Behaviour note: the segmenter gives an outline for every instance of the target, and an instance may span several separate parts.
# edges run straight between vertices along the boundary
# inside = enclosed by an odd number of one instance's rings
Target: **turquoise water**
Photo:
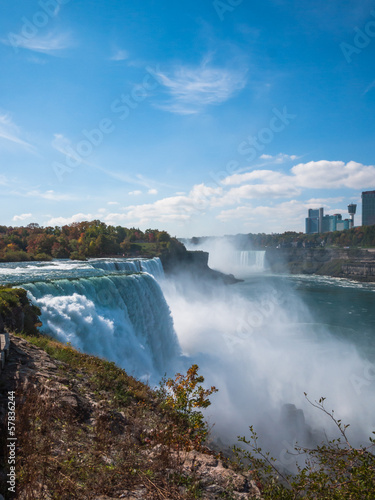
[[[290,323],[295,329],[298,324],[316,332],[328,332],[338,339],[345,340],[355,345],[367,359],[375,360],[375,283],[362,283],[349,280],[309,275],[272,275],[265,273],[245,279],[244,283],[236,285],[240,292],[251,300],[255,297],[264,294],[273,289],[280,293],[280,299],[283,303],[283,307],[291,310],[291,317],[295,316],[295,299],[298,298],[305,305],[309,313],[309,321],[303,321],[307,318],[302,312],[299,318]]]

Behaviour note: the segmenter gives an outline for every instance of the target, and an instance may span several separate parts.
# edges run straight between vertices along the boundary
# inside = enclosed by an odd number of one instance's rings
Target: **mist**
[[[242,250],[235,247],[234,244],[224,237],[220,238],[214,238],[208,239],[196,245],[193,244],[189,241],[183,241],[188,250],[201,250],[209,253],[209,259],[208,264],[210,268],[224,273],[231,274],[242,278],[251,276],[256,273],[263,272],[268,268],[265,258],[265,251],[257,251],[248,248],[248,241],[247,244],[247,250]]]
[[[292,450],[295,444],[311,446],[321,442],[327,436],[331,438],[339,437],[337,430],[328,417],[307,402],[304,393],[313,401],[326,396],[326,409],[335,411],[335,416],[351,426],[347,433],[353,444],[366,443],[375,426],[375,406],[372,396],[372,384],[375,379],[374,365],[362,356],[355,345],[334,335],[326,325],[320,323],[319,311],[310,309],[298,293],[286,280],[261,274],[258,269],[251,278],[235,285],[227,286],[214,285],[208,290],[207,285],[202,289],[186,275],[180,274],[175,279],[165,281],[162,288],[173,317],[174,325],[182,351],[190,361],[198,364],[208,386],[215,385],[220,391],[211,397],[212,403],[206,413],[213,435],[229,446],[236,443],[238,435],[249,435],[248,426],[254,425],[264,447],[270,450],[283,466],[289,466],[291,462],[285,450]],[[213,255],[208,262],[215,262],[215,268],[223,272],[233,272],[232,259],[235,251],[228,243],[214,242]],[[237,277],[251,276],[251,269],[241,269],[236,262]]]

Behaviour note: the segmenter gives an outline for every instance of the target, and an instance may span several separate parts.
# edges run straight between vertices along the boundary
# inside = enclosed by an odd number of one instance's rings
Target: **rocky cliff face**
[[[176,275],[181,273],[188,274],[191,278],[196,279],[212,280],[219,281],[225,284],[232,284],[242,280],[236,279],[232,274],[228,275],[211,269],[208,265],[209,253],[202,251],[190,251],[186,250],[176,253],[172,253],[160,256],[166,274],[172,274]]]
[[[360,261],[356,262],[342,263],[342,272],[344,276],[349,277],[353,279],[359,279],[365,281],[375,281],[375,261],[370,262],[364,261]]]
[[[37,307],[32,305],[28,300],[26,290],[18,288],[14,288],[0,287],[0,330],[2,331],[6,329],[13,332],[20,332],[25,331],[29,333],[35,333],[38,325],[40,325],[39,320],[40,311]]]
[[[312,274],[325,275],[335,277],[342,277],[366,281],[375,281],[375,253],[367,250],[358,249],[324,248],[289,248],[285,249],[268,249],[266,252],[266,258],[272,272],[289,272],[293,274]]]

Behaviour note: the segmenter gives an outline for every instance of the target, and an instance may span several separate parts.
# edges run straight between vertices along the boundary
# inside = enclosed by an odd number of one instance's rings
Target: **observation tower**
[[[354,216],[356,213],[357,205],[355,204],[349,204],[348,207],[348,212],[350,216],[350,228],[353,228],[354,226]]]

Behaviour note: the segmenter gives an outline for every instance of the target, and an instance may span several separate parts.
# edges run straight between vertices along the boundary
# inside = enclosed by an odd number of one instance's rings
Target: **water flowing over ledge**
[[[49,262],[28,262],[0,263],[0,285],[19,285],[30,282],[64,278],[69,279],[87,277],[103,276],[112,273],[118,274],[120,271],[124,274],[139,273],[143,272],[152,275],[155,279],[160,280],[164,278],[164,271],[160,259],[156,257],[152,259],[146,259],[140,258],[136,259],[114,258],[92,259],[85,261],[57,260]]]
[[[152,259],[97,259],[86,262],[57,261],[49,263],[20,263],[0,268],[0,277],[3,282],[12,282],[25,288],[31,301],[41,309],[42,332],[50,335],[63,342],[69,342],[84,352],[94,354],[113,361],[137,377],[149,377],[158,380],[164,373],[172,368],[180,353],[180,349],[174,329],[170,311],[159,284],[156,279],[162,280],[165,275],[159,258]]]

